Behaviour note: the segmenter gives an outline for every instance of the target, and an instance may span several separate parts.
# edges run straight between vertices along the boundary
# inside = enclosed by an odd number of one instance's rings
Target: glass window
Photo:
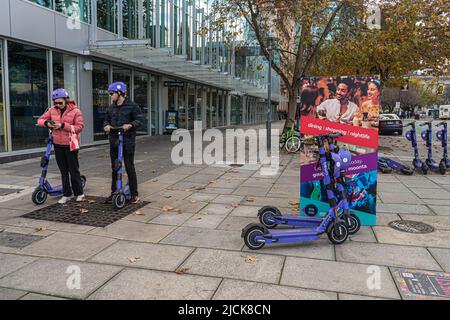
[[[203,94],[202,86],[198,85],[197,86],[196,105],[196,121],[202,121],[202,101],[203,97],[202,92]]]
[[[148,74],[141,72],[136,71],[134,75],[134,102],[138,104],[144,114],[145,120],[143,124],[137,132],[137,134],[146,135],[148,134],[148,118],[149,114],[148,97],[148,86],[149,82],[148,78]]]
[[[53,52],[53,89],[60,88],[65,88],[68,92],[71,98],[72,99],[77,100],[77,58],[74,56],[64,54],[56,52]]]
[[[109,65],[104,63],[94,62],[93,65],[92,79],[93,87],[93,102],[94,136],[94,140],[103,140],[108,138],[104,133],[103,128],[103,124],[106,114],[107,109],[110,103],[109,93],[107,91],[109,83]]]
[[[84,22],[89,22],[89,18],[90,2],[92,0],[55,0],[55,10],[62,13],[67,16],[71,17],[75,17]]]
[[[37,118],[44,113],[49,104],[47,83],[48,79],[47,74],[47,50],[31,46],[12,42],[8,42],[8,57],[9,69],[11,121],[12,144],[13,150],[19,150],[42,146],[47,135],[47,131],[35,125]]]
[[[31,2],[36,3],[47,8],[52,8],[52,1],[54,0],[27,0]]]
[[[206,91],[207,102],[206,107],[206,128],[211,128],[211,89],[209,88],[207,88]]]
[[[144,37],[150,39],[153,46],[155,37],[154,34],[153,11],[154,13],[153,6],[153,0],[144,0],[143,16],[144,26]]]
[[[138,14],[137,1],[135,0],[123,0],[123,36],[129,39],[133,39],[137,38],[137,32]]]
[[[238,96],[231,96],[231,113],[230,118],[231,125],[237,125],[241,124],[242,118],[242,97]]]
[[[186,110],[187,112],[186,103],[186,84],[185,87],[179,88],[178,89],[178,104],[179,124],[179,128],[186,128],[186,120],[187,122],[186,115]]]
[[[157,79],[155,76],[151,76],[151,123],[152,121],[151,130],[151,135],[155,135],[159,133],[159,104],[157,103],[158,99],[158,94]]]
[[[213,128],[218,126],[218,98],[217,89],[212,89],[212,97],[211,114],[212,120],[211,125]]]
[[[5,111],[6,113],[3,97],[3,65],[2,61],[3,53],[2,42],[0,42],[0,152],[2,152],[6,151],[7,141],[7,131],[6,118]]]
[[[223,91],[219,90],[219,94],[218,109],[218,115],[219,119],[218,124],[220,126],[224,126],[224,116],[223,99]]]
[[[188,129],[193,129],[194,127],[194,119],[196,112],[195,107],[196,109],[195,100],[195,85],[193,84],[188,84],[188,122],[189,124]]]
[[[97,0],[97,25],[98,27],[114,33],[116,32],[116,20],[117,15],[116,10],[115,0]]]
[[[127,88],[128,92],[131,92],[131,70],[129,69],[124,68],[120,67],[113,67],[113,81],[119,81],[124,82]]]

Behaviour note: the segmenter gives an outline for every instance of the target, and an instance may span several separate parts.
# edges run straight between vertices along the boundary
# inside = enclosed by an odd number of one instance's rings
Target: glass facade
[[[159,117],[160,116],[159,105],[157,102],[159,97],[158,92],[158,84],[157,79],[156,77],[152,75],[151,78],[151,135],[155,135],[159,133],[160,128],[160,124]]]
[[[0,152],[2,152],[6,151],[7,141],[7,131],[6,114],[6,110],[4,102],[3,87],[3,45],[1,41],[0,43]]]
[[[149,108],[148,101],[149,95],[148,97],[149,91],[149,75],[146,73],[135,71],[134,76],[134,102],[138,104],[141,110],[144,115],[146,121],[143,123],[142,127],[138,130],[137,134],[146,135],[148,134],[148,126]]]
[[[65,88],[68,92],[71,99],[77,100],[77,57],[56,52],[53,52],[53,89],[60,88]]]
[[[179,127],[180,128],[186,128],[187,122],[187,104],[186,89],[186,85],[183,87],[177,88],[178,105]]]
[[[97,0],[97,25],[98,27],[111,32],[117,32],[117,27],[116,29],[117,21],[117,9],[115,4],[115,0]]]
[[[195,94],[195,85],[193,84],[188,84],[188,125],[187,129],[193,129],[194,127],[194,122],[196,113]]]
[[[98,62],[94,62],[93,65],[92,77],[93,89],[93,111],[94,133],[94,140],[102,140],[107,139],[107,137],[103,130],[103,124],[106,114],[107,109],[110,103],[110,99],[109,94],[107,90],[110,76],[110,66],[107,64]]]
[[[9,86],[10,94],[10,114],[12,146],[12,150],[20,150],[42,146],[48,133],[45,129],[34,126],[39,116],[43,114],[49,105],[49,101],[47,62],[47,50],[28,45],[13,42],[9,41],[8,46]]]

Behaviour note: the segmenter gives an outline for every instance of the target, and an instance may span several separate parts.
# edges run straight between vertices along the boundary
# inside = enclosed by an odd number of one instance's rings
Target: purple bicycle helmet
[[[52,100],[61,99],[65,99],[69,98],[69,94],[68,93],[65,89],[61,88],[57,88],[59,89],[54,90],[52,94]]]
[[[112,82],[108,87],[108,92],[118,92],[125,93],[127,92],[127,88],[125,84],[126,83],[120,82]]]

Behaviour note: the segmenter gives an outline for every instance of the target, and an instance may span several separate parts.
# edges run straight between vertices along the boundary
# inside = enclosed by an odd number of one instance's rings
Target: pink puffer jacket
[[[69,145],[69,135],[71,128],[71,124],[73,127],[75,132],[78,134],[81,132],[84,126],[82,113],[73,100],[69,100],[65,111],[61,117],[61,112],[57,106],[53,106],[46,111],[37,121],[38,126],[45,127],[45,122],[50,119],[56,123],[64,123],[64,128],[53,131],[53,143],[60,145]]]

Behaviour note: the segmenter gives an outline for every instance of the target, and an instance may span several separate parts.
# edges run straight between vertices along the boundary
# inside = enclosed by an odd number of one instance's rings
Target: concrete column
[[[229,126],[231,125],[231,98],[232,98],[230,94],[227,94],[226,99],[226,125]]]
[[[207,129],[206,125],[207,125],[206,117],[207,99],[207,92],[205,87],[203,87],[201,92],[202,92],[201,112],[202,127],[203,129]]]
[[[93,109],[93,90],[92,75],[92,71],[85,71],[83,67],[84,62],[92,61],[91,60],[80,56],[78,66],[78,90],[79,94],[78,99],[78,105],[83,115],[84,121],[85,126],[81,134],[81,138],[82,144],[86,144],[94,142],[94,132]]]

